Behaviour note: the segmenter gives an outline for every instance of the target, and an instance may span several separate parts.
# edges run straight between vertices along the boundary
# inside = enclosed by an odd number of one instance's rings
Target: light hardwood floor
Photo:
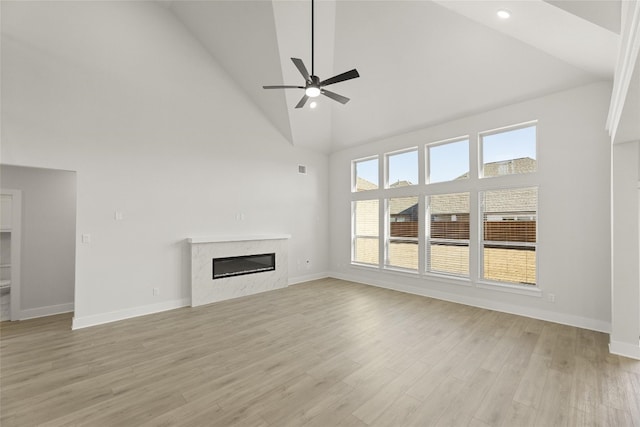
[[[1,426],[109,426],[432,426],[640,426],[640,362],[607,354],[606,334],[332,279],[325,279],[240,299],[194,308],[185,308],[71,332],[69,314],[27,321],[2,323],[0,348]]]

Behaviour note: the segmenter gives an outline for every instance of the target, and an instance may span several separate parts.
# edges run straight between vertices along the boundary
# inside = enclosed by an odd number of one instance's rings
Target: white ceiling
[[[299,57],[311,69],[311,0],[273,1],[209,1],[175,0],[167,4],[178,18],[229,73],[246,94],[293,145],[328,152],[439,123],[538,96],[613,77],[619,39],[620,1],[482,1],[401,1],[374,1],[316,0],[315,71],[321,80],[356,67],[362,77],[330,86],[331,90],[352,99],[344,105],[322,96],[317,108],[293,109],[304,92],[298,89],[264,90],[261,85],[303,84],[303,79],[289,58]],[[512,19],[503,22],[495,14],[500,7],[512,11]]]

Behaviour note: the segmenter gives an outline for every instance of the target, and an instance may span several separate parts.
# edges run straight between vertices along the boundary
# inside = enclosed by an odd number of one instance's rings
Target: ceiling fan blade
[[[298,69],[306,81],[310,82],[311,80],[310,76],[302,60],[298,58],[291,58],[294,64]]]
[[[307,101],[309,97],[305,94],[298,103],[295,107],[296,109],[301,108],[304,106]]]
[[[343,104],[346,104],[351,99],[330,91],[323,89],[322,88],[321,93],[324,95],[330,98]]]
[[[279,89],[294,88],[298,88],[303,89],[306,87],[302,86],[284,85],[274,85],[270,86],[263,86],[263,89]]]
[[[351,70],[343,73],[330,78],[320,82],[320,86],[325,86],[352,79],[360,77],[359,72],[355,69]]]

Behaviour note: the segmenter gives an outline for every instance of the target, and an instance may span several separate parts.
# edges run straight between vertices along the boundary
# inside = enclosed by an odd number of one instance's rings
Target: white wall
[[[612,181],[612,296],[612,331],[610,339],[610,350],[614,353],[640,359],[640,280],[639,260],[640,256],[639,233],[640,150],[640,142],[626,142],[612,145],[613,168]]]
[[[77,236],[75,325],[85,325],[185,305],[189,297],[189,261],[185,238],[200,234],[290,233],[290,282],[321,275],[328,269],[328,156],[291,146],[244,96],[210,55],[188,33],[168,10],[157,2],[2,2],[2,162],[6,163],[77,171]],[[297,164],[307,164],[308,175],[299,175]],[[91,243],[80,244],[81,234],[91,234]],[[121,211],[124,219],[115,221],[114,211]],[[159,297],[151,295],[154,286],[160,289]]]
[[[22,190],[22,223],[20,300],[20,318],[35,317],[69,311],[73,310],[75,270],[76,180],[75,172],[46,169],[21,167],[2,165],[0,169],[0,182],[4,188]]]
[[[612,85],[606,82],[591,85],[524,102],[418,131],[382,140],[334,153],[330,161],[331,227],[331,273],[338,277],[469,304],[496,309],[609,332],[611,315],[610,276],[610,148],[608,136],[604,128]],[[353,159],[465,135],[475,135],[479,132],[538,119],[538,178],[539,188],[538,283],[543,292],[541,296],[521,295],[477,287],[477,273],[468,287],[457,282],[370,269],[350,266],[350,163]],[[555,293],[555,302],[548,301],[546,295]],[[477,266],[477,260],[471,259],[471,266]],[[523,184],[531,179],[522,177]],[[476,179],[477,185],[485,185]]]

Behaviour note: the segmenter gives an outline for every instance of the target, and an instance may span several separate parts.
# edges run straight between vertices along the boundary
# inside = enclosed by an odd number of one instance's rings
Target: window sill
[[[479,281],[476,286],[477,288],[484,289],[494,290],[498,291],[511,293],[536,297],[542,297],[542,291],[539,287],[535,286],[525,285],[519,285],[503,283],[483,281]]]
[[[409,269],[401,268],[403,267],[388,266],[384,266],[383,269],[385,271],[396,273],[404,274],[414,276],[419,276],[419,274],[418,270]]]
[[[447,284],[451,284],[460,286],[471,287],[472,285],[471,280],[467,277],[451,275],[442,274],[430,272],[427,272],[422,275],[426,279],[435,279]]]
[[[360,268],[371,269],[379,269],[379,265],[377,264],[370,264],[354,262],[351,262],[350,265],[354,267]]]

